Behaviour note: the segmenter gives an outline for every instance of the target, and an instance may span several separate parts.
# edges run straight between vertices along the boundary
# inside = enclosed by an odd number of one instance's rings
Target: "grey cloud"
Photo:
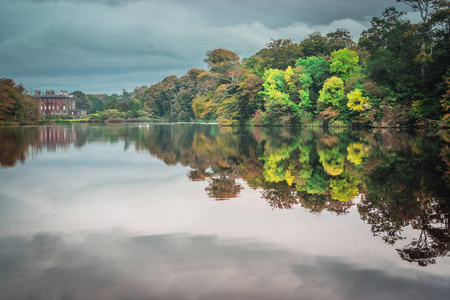
[[[236,22],[248,24],[255,22],[260,22],[267,25],[271,28],[275,28],[281,26],[285,26],[294,22],[299,21],[315,25],[320,24],[329,23],[335,20],[349,18],[356,20],[364,20],[369,16],[380,13],[384,8],[396,4],[391,0],[370,1],[354,0],[343,0],[339,1],[329,0],[318,0],[314,1],[302,0],[281,0],[277,1],[267,0],[236,0],[222,1],[194,0],[189,2],[189,6],[196,10],[201,11],[208,21],[214,24],[223,25],[235,24]],[[174,3],[184,3],[184,0],[168,0]]]
[[[184,67],[179,65],[180,69],[171,68],[152,71],[137,71],[134,69],[124,73],[124,69],[120,72],[112,74],[99,74],[97,69],[93,70],[94,74],[90,73],[86,71],[79,75],[68,74],[63,76],[58,75],[57,72],[48,71],[49,75],[36,74],[33,76],[27,76],[18,74],[13,77],[16,82],[21,82],[28,88],[39,89],[44,90],[49,88],[57,90],[66,90],[70,91],[81,90],[85,93],[89,93],[93,94],[100,93],[121,93],[123,88],[131,92],[134,88],[158,82],[170,75],[175,75],[182,76],[190,68],[196,64],[189,64]],[[200,59],[197,65],[200,65]],[[152,69],[150,66],[148,69]]]
[[[375,299],[379,300],[386,299],[444,299],[450,290],[447,284],[450,278],[441,278],[433,276],[424,276],[419,280],[415,273],[416,272],[406,273],[402,276],[394,275],[389,274],[386,270],[376,269],[367,269],[341,262],[337,258],[321,257],[316,257],[314,265],[297,265],[293,267],[294,273],[307,284],[314,284],[318,279],[321,280],[321,285],[327,287],[340,286],[334,290],[335,292],[334,297],[338,299]],[[339,278],[338,282],[335,281]]]
[[[59,23],[50,27],[40,39],[45,43],[63,51],[69,51],[75,48],[90,52],[107,54],[112,55],[121,55],[126,56],[130,55],[139,56],[149,56],[165,57],[173,59],[178,59],[182,58],[181,53],[175,49],[167,47],[161,39],[160,33],[152,28],[141,31],[141,34],[137,33],[143,28],[134,24],[119,27],[101,23],[79,24],[75,27],[73,24]]]
[[[227,1],[195,0],[190,1],[178,0],[157,1],[153,0],[26,0],[17,1],[4,0],[3,11],[4,15],[0,20],[0,63],[1,77],[7,77],[24,84],[26,88],[43,89],[61,82],[61,89],[80,90],[88,93],[107,92],[120,92],[122,88],[132,89],[137,86],[155,83],[172,74],[181,75],[192,67],[204,67],[203,58],[206,51],[216,48],[226,48],[236,52],[242,57],[248,57],[261,49],[273,38],[292,38],[298,42],[315,30],[326,33],[338,28],[348,28],[357,40],[361,31],[365,29],[371,16],[379,14],[383,8],[393,4],[391,0],[374,1],[348,0],[343,1],[321,0],[314,1],[282,0],[275,2],[267,0]],[[97,85],[92,84],[92,80],[99,81]],[[153,74],[147,78],[143,74]]]
[[[23,1],[27,1],[38,4],[49,3],[67,2],[76,3],[96,3],[109,6],[122,6],[134,2],[145,1],[143,0],[21,0]]]
[[[213,24],[217,26],[225,26],[238,23],[243,24],[250,24],[254,22],[260,22],[268,25],[273,28],[281,26],[285,26],[293,22],[300,20],[309,24],[321,24],[328,23],[338,19],[351,18],[355,20],[364,20],[369,16],[380,13],[385,7],[396,5],[394,1],[390,0],[371,1],[369,0],[343,0],[339,1],[329,0],[318,0],[314,1],[302,0],[279,0],[275,2],[271,0],[230,0],[226,1],[194,0],[187,1],[183,0],[165,0],[172,7],[183,7],[190,11],[196,12],[206,20],[208,24]],[[151,7],[156,7],[162,5],[160,1],[150,0],[22,0],[39,4],[50,3],[73,3],[86,5],[87,4],[100,4],[108,6],[124,6],[136,3],[143,3]]]
[[[211,236],[201,236],[182,234],[134,236],[119,230],[94,234],[74,234],[65,236],[57,234],[38,234],[32,237],[14,236],[0,239],[0,298],[5,299],[25,299],[29,297],[36,299],[146,299],[275,299],[444,299],[450,291],[450,278],[446,276],[432,276],[418,270],[403,270],[392,267],[385,269],[372,269],[347,263],[336,257],[316,257],[288,251],[266,244],[244,240],[229,240]]]

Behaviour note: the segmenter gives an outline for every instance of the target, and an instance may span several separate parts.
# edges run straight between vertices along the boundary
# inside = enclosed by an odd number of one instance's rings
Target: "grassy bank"
[[[87,122],[91,121],[87,118],[85,119],[49,119],[43,120],[43,123],[47,124],[50,123],[78,123]]]

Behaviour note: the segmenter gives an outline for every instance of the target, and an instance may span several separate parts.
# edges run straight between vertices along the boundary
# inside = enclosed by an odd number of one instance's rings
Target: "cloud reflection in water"
[[[411,270],[401,276],[392,276],[390,272],[398,273],[402,270],[363,269],[336,257],[312,256],[285,250],[270,245],[248,240],[228,240],[213,236],[204,236],[181,234],[142,236],[132,236],[121,231],[95,232],[70,235],[50,234],[41,233],[30,237],[20,236],[0,238],[0,299],[7,299],[276,299],[443,299],[450,293],[450,277],[433,276]]]

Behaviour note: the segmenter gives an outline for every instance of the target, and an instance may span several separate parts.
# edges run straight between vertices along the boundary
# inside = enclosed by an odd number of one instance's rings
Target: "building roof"
[[[38,95],[32,96],[32,98],[41,99],[72,99],[74,98],[69,96],[58,94],[60,95]]]

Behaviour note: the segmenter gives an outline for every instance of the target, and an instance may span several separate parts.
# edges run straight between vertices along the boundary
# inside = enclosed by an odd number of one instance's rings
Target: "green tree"
[[[70,94],[73,96],[76,102],[76,108],[79,109],[84,109],[88,111],[89,113],[93,108],[93,106],[91,101],[87,95],[80,91],[74,91],[74,92]]]
[[[255,68],[257,64],[260,70],[276,69],[285,70],[288,66],[294,67],[296,62],[298,58],[303,56],[300,46],[291,39],[276,39],[278,40],[273,40],[263,49],[259,51],[256,55],[262,59],[260,61],[255,59],[251,62],[255,64]]]
[[[259,107],[260,109],[262,104],[262,100],[259,94],[263,88],[263,80],[259,77],[252,73],[248,70],[243,70],[243,71],[240,77],[239,84],[236,97],[239,102],[239,108],[241,120],[248,120],[255,112]]]
[[[122,89],[122,97],[123,101],[127,102],[126,103],[130,102],[132,96],[133,95],[125,90],[127,89]]]
[[[264,80],[263,87],[261,94],[265,96],[266,100],[265,107],[269,122],[278,123],[282,122],[285,123],[293,123],[297,122],[301,112],[300,107],[289,98],[289,87],[286,80],[285,72],[277,69],[270,69],[265,72],[263,79]]]
[[[443,95],[442,94],[442,98],[440,101],[442,107],[443,115],[442,119],[441,120],[441,126],[444,127],[450,127],[450,77],[449,75],[446,79],[447,92]]]
[[[356,46],[355,42],[353,41],[353,37],[347,29],[346,29],[341,28],[337,29],[333,32],[326,34],[326,38],[331,51],[335,51],[346,48],[355,48]]]
[[[309,108],[313,105],[311,105],[309,89],[312,84],[312,79],[303,67],[299,66],[293,69],[289,66],[285,72],[285,79],[291,101],[295,102],[301,109]]]
[[[323,119],[332,121],[336,120],[340,116],[340,112],[345,105],[344,100],[344,83],[342,79],[338,77],[334,76],[326,80],[323,86],[319,93],[318,104],[318,109]]]
[[[267,67],[262,57],[256,54],[254,55],[253,55],[249,58],[243,60],[243,62],[244,66],[254,74],[259,77],[262,77]]]
[[[198,77],[202,74],[207,73],[202,69],[193,68],[188,70],[186,74],[177,80],[177,94],[173,108],[174,117],[180,121],[189,121],[195,119],[194,113],[192,107],[193,100],[196,96],[201,90],[201,83]]]
[[[416,36],[408,34],[412,28],[412,24],[408,21],[401,18],[405,13],[397,11],[394,7],[390,7],[383,12],[381,17],[373,17],[371,21],[371,27],[362,33],[359,42],[359,47],[367,51],[370,55],[367,64],[366,72],[369,77],[378,84],[385,86],[392,90],[405,101],[413,100],[420,84],[420,79],[416,76],[420,73],[420,69],[414,60],[420,50],[420,41]]]
[[[142,115],[143,106],[141,102],[138,100],[132,100],[130,103],[130,110],[132,114],[133,117],[138,117]]]
[[[415,61],[420,67],[421,74],[420,99],[418,96],[413,104],[415,115],[421,118],[420,123],[424,120],[437,120],[442,114],[442,108],[436,100],[440,98],[446,91],[446,86],[445,79],[450,73],[450,55],[448,55],[450,47],[450,2],[445,0],[437,0],[433,1],[408,1],[409,5],[421,13],[422,21],[414,26],[410,33],[419,36],[421,42],[419,54],[416,56]]]
[[[338,77],[334,76],[326,80],[320,93],[319,100],[318,98],[319,103],[324,104],[327,106],[332,105],[330,106],[339,107],[342,103],[344,96],[344,83],[342,79]]]
[[[318,56],[311,56],[306,58],[301,58],[297,61],[296,66],[300,65],[304,67],[307,73],[312,79],[313,88],[317,93],[321,89],[326,79],[330,77],[330,66],[329,62],[322,57]]]
[[[434,10],[436,8],[437,4],[440,1],[432,0],[396,0],[396,2],[400,2],[405,4],[409,6],[420,13],[421,18],[423,23],[426,23],[430,15]]]
[[[346,82],[352,77],[358,76],[360,74],[361,68],[358,64],[359,58],[357,53],[346,48],[333,52],[330,61],[330,71],[340,77]]]
[[[167,77],[161,82],[150,86],[146,92],[145,100],[141,103],[144,105],[144,110],[154,116],[159,117],[165,118],[170,120],[174,120],[173,106],[176,100],[178,90],[177,85],[178,78],[175,74]]]
[[[106,101],[103,105],[103,109],[108,110],[112,109],[116,109],[119,103],[119,102],[116,96],[112,95],[106,100]]]
[[[93,94],[88,94],[87,96],[91,102],[92,104],[92,110],[96,112],[102,110],[103,108],[103,103],[106,102],[109,96],[106,94],[99,94],[91,95]]]
[[[330,52],[330,48],[326,37],[325,37],[319,32],[313,32],[300,42],[299,46],[301,51],[305,57],[323,55],[328,55]]]
[[[348,94],[347,95],[348,101],[347,105],[349,108],[351,110],[359,112],[362,112],[366,110],[370,109],[369,98],[367,97],[363,97],[361,89],[356,89]]]
[[[18,100],[16,106],[15,118],[16,120],[21,122],[28,121],[35,121],[41,118],[39,105],[37,101],[34,99],[30,99],[24,92],[20,92]]]

